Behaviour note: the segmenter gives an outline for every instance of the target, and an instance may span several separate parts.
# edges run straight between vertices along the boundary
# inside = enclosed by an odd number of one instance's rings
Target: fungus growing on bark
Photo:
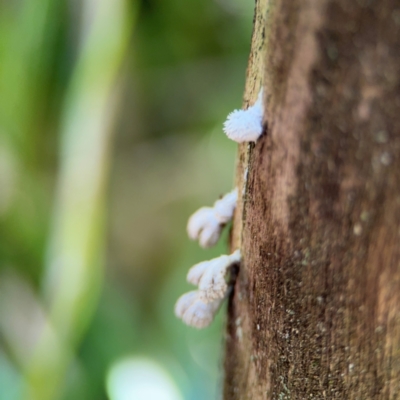
[[[183,321],[187,325],[198,328],[205,328],[212,322],[218,310],[229,291],[229,287],[227,282],[230,267],[240,262],[240,250],[237,250],[230,255],[223,255],[208,261],[205,261],[197,264],[190,269],[187,276],[187,280],[191,283],[198,286],[198,290],[193,291],[186,293],[179,298],[175,306],[175,315]]]
[[[222,228],[232,219],[237,200],[237,190],[235,189],[215,202],[213,207],[203,207],[196,211],[189,219],[187,227],[188,236],[193,240],[198,240],[201,247],[206,248],[214,246],[218,241],[222,231]]]
[[[263,102],[262,104],[263,91],[260,90],[256,103],[252,106],[245,110],[235,110],[229,114],[224,124],[223,129],[228,138],[238,143],[249,142],[256,142],[261,135],[263,131],[262,121],[263,117]]]

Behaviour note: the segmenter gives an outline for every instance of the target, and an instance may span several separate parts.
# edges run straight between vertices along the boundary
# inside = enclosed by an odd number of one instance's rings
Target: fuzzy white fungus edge
[[[228,292],[228,285],[227,280],[229,268],[233,265],[239,262],[241,257],[240,250],[237,250],[230,255],[222,255],[211,260],[202,262],[195,265],[189,270],[187,277],[188,282],[198,286],[199,292],[199,298],[205,303],[210,303],[218,299],[224,298]]]
[[[188,237],[193,240],[198,240],[201,247],[207,248],[215,245],[219,239],[224,225],[228,223],[232,218],[236,207],[237,199],[237,189],[233,190],[215,202],[213,207],[203,207],[196,211],[189,219],[187,227]]]
[[[228,138],[238,143],[249,142],[256,142],[261,135],[263,131],[262,121],[263,117],[263,107],[262,98],[263,92],[261,88],[255,104],[246,110],[235,110],[229,114],[224,124],[223,129]]]
[[[189,282],[199,286],[199,290],[191,291],[182,295],[177,301],[175,307],[175,315],[188,325],[200,329],[204,328],[210,325],[228,293],[228,286],[226,281],[229,267],[241,260],[240,249],[229,255],[224,255],[211,260],[199,263],[192,267],[189,271],[187,278]]]
[[[175,315],[183,321],[187,325],[200,329],[204,328],[210,325],[214,318],[224,299],[218,299],[212,302],[206,303],[200,298],[200,291],[192,291],[182,295],[178,300],[175,306]]]

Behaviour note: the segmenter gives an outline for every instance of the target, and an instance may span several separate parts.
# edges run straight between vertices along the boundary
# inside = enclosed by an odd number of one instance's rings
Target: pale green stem
[[[128,12],[126,0],[87,0],[85,5],[90,6],[93,14],[89,26],[82,30],[84,37],[81,53],[67,96],[61,130],[61,157],[54,211],[43,284],[45,300],[49,314],[49,326],[44,328],[26,372],[27,398],[37,400],[54,400],[62,387],[67,369],[73,360],[74,349],[89,321],[97,301],[103,270],[105,195],[110,154],[110,141],[113,121],[117,105],[117,79],[127,46],[131,29],[132,15]]]

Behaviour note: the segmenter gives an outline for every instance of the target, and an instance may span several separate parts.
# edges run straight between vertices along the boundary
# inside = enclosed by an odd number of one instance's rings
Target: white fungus
[[[177,301],[175,307],[175,315],[188,325],[199,329],[204,328],[211,324],[217,312],[228,293],[228,285],[226,281],[229,267],[241,260],[240,249],[229,255],[223,255],[212,260],[199,263],[192,267],[189,271],[187,278],[190,283],[199,286],[199,290],[192,291],[184,294]]]
[[[175,313],[185,324],[198,328],[207,327],[213,320],[215,315],[228,293],[228,278],[230,266],[240,262],[241,256],[240,249],[229,255],[223,255],[208,261],[201,262],[193,266],[189,271],[187,277],[188,282],[198,286],[198,290],[189,292],[180,297],[175,306]],[[215,202],[213,207],[202,207],[189,218],[187,229],[189,237],[193,240],[198,240],[201,247],[210,247],[216,244],[221,234],[222,229],[233,217],[237,202],[238,190],[234,190]],[[235,110],[229,114],[224,124],[224,131],[229,138],[239,143],[246,142],[256,142],[263,132],[262,122],[263,118],[263,105],[262,101],[263,93],[261,88],[255,104],[246,110]],[[245,182],[247,178],[247,170],[246,169]]]
[[[210,247],[216,244],[219,239],[221,232],[222,227],[220,223],[216,217],[213,208],[209,207],[202,207],[193,214],[189,219],[187,227],[188,237],[193,240],[198,240],[201,247],[205,248]]]
[[[221,224],[225,224],[229,222],[232,218],[236,207],[238,194],[236,188],[215,202],[213,208],[217,219]]]
[[[223,129],[228,138],[239,143],[246,142],[256,142],[261,135],[263,131],[262,121],[263,117],[262,89],[261,89],[255,104],[246,110],[235,110],[229,114],[224,124]]]
[[[240,250],[237,250],[230,255],[223,255],[214,259],[196,264],[189,271],[187,277],[188,282],[198,286],[199,290],[199,298],[206,303],[212,302],[218,299],[222,299],[228,294],[228,285],[227,280],[229,268],[240,261]]]
[[[214,207],[203,207],[196,211],[189,219],[187,227],[188,237],[193,240],[198,240],[201,247],[206,248],[215,245],[219,239],[223,226],[231,220],[236,206],[237,198],[237,191],[235,188],[234,190],[215,202]]]
[[[204,328],[210,325],[214,318],[224,299],[218,299],[212,302],[205,303],[200,297],[200,291],[192,291],[182,295],[178,300],[175,306],[175,315],[188,325],[199,329]]]

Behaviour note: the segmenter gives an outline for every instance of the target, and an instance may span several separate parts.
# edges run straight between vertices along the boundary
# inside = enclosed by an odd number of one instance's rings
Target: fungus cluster
[[[239,249],[229,255],[223,255],[208,261],[204,261],[195,265],[188,271],[187,278],[188,282],[198,287],[198,289],[184,294],[177,301],[175,307],[175,314],[187,325],[198,328],[205,328],[212,322],[223,301],[229,293],[228,277],[231,266],[240,263],[241,254]],[[237,202],[238,190],[236,188],[215,202],[213,207],[203,207],[196,211],[189,219],[187,227],[188,237],[193,240],[198,240],[201,247],[205,248],[213,246],[218,242],[223,228],[233,217]],[[261,90],[255,104],[246,110],[235,110],[229,114],[223,128],[227,136],[238,143],[247,142],[256,142],[263,132],[262,121],[263,111]]]

